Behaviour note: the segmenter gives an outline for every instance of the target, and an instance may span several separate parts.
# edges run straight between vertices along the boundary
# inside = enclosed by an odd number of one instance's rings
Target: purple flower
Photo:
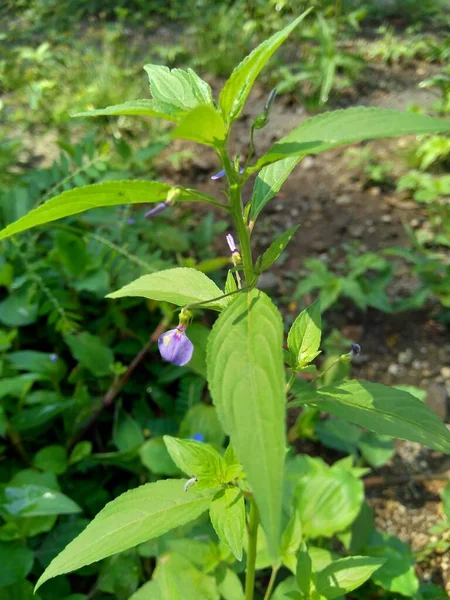
[[[193,354],[194,346],[185,333],[185,326],[179,325],[178,327],[161,334],[158,340],[158,346],[161,356],[168,361],[179,366],[183,366],[189,362]]]
[[[166,200],[165,202],[159,203],[154,207],[147,212],[145,214],[145,218],[151,218],[164,211],[169,205],[169,204]]]
[[[226,236],[226,240],[232,254],[238,251],[233,237],[231,234],[227,234]]]
[[[196,433],[192,436],[192,440],[194,440],[200,442],[204,442],[205,440],[205,438],[203,434],[201,433]]]
[[[212,180],[217,180],[223,177],[226,173],[225,169],[223,169],[214,175],[209,178]],[[241,175],[244,171],[244,168],[242,167],[240,167],[239,171]]]
[[[361,349],[360,345],[356,343],[352,343],[351,346],[351,354],[352,356],[356,356],[360,354],[361,350]]]
[[[49,355],[49,359],[51,362],[55,362],[58,361],[58,357],[59,358],[57,354],[53,353]]]
[[[131,217],[130,217],[127,219],[127,223],[130,225],[134,225],[135,223],[135,218]]]

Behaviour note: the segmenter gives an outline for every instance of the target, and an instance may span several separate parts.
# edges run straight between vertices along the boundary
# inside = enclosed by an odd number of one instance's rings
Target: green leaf
[[[449,482],[442,492],[441,497],[442,495],[443,509],[443,510],[448,519],[450,520],[450,484]]]
[[[299,315],[292,325],[288,335],[287,342],[288,348],[293,360],[293,365],[295,369],[299,369],[308,364],[319,354],[319,349],[321,338],[321,308],[320,301],[316,300],[313,304],[303,311]]]
[[[309,555],[305,542],[303,542],[298,552],[297,559],[296,579],[298,587],[301,593],[308,597],[311,590],[311,584],[314,583],[313,577],[314,573],[311,558]]]
[[[216,578],[218,586],[218,591],[225,600],[244,600],[244,593],[241,581],[235,572],[228,568],[222,568],[216,572]]]
[[[295,577],[292,576],[285,579],[276,587],[275,591],[271,600],[289,600],[289,593],[294,592],[298,590],[298,588]]]
[[[137,296],[159,301],[169,302],[181,306],[193,303],[207,303],[205,307],[220,311],[226,306],[226,299],[222,299],[211,302],[207,302],[223,295],[223,293],[212,280],[203,273],[193,268],[181,267],[166,270],[142,276],[119,290],[107,295],[108,298],[118,298],[132,296]]]
[[[70,455],[69,460],[70,465],[74,464],[88,457],[92,454],[92,442],[88,441],[82,441],[77,443],[74,448]]]
[[[40,596],[33,594],[33,586],[29,581],[25,580],[13,585],[0,588],[0,600],[40,600]]]
[[[255,180],[251,200],[250,221],[254,222],[267,203],[277,194],[297,164],[300,162],[301,158],[295,157],[290,157],[265,166],[259,173]]]
[[[157,475],[175,476],[179,475],[180,472],[168,452],[163,437],[155,437],[145,442],[139,450],[142,463],[153,473]]]
[[[69,514],[81,511],[80,507],[72,500],[60,492],[40,485],[29,484],[19,485],[14,484],[12,485],[8,484],[0,489],[0,513],[6,517],[13,516],[21,517],[44,516],[62,514]]]
[[[298,511],[294,510],[282,535],[281,542],[281,555],[282,563],[290,569],[293,574],[296,570],[297,559],[296,555],[302,540],[302,533],[301,520]]]
[[[44,471],[49,471],[59,475],[66,471],[68,466],[66,449],[62,446],[56,445],[52,445],[44,448],[37,452],[33,460],[33,464],[35,467]]]
[[[244,497],[241,491],[235,487],[227,487],[216,493],[210,506],[210,514],[211,522],[218,536],[231,550],[238,561],[242,560],[244,534],[245,528],[245,504]]]
[[[252,170],[257,170],[266,165],[291,156],[299,158],[309,154],[317,154],[335,147],[369,139],[385,138],[411,134],[420,135],[443,132],[450,132],[450,121],[421,114],[388,109],[359,107],[342,110],[327,112],[307,120],[297,127],[289,134],[274,144],[266,154],[262,156]]]
[[[415,570],[415,558],[409,546],[394,536],[389,536],[388,534],[376,532],[371,541],[367,553],[374,557],[385,559],[385,563],[376,571],[373,577],[373,581],[384,589],[390,592],[395,592],[408,597],[414,597],[418,590],[419,586],[419,582]]]
[[[422,402],[410,394],[395,388],[364,381],[352,380],[321,388],[307,400],[322,410],[382,435],[419,442],[436,450],[446,453],[450,453],[450,432],[435,413]]]
[[[358,444],[359,449],[362,455],[369,465],[376,468],[384,466],[393,455],[395,451],[395,446],[391,437],[378,435],[372,432],[364,432]]]
[[[385,563],[384,559],[373,558],[362,556],[352,556],[334,561],[324,569],[318,573],[316,588],[319,593],[325,596],[328,600],[332,600],[345,593],[353,591],[360,586],[371,577],[373,573],[381,567]]]
[[[243,293],[223,311],[214,326],[209,338],[207,357],[208,380],[212,397],[222,424],[245,470],[259,509],[262,523],[267,536],[270,551],[274,558],[278,557],[281,513],[281,488],[285,451],[285,410],[284,373],[282,347],[283,328],[280,314],[267,296],[258,290],[254,290],[248,294]]]
[[[309,14],[310,10],[307,10],[290,24],[278,32],[262,43],[247,56],[234,70],[222,90],[219,97],[219,103],[224,117],[227,122],[235,120],[239,115],[249,94],[254,82],[266,63],[277,49],[287,38],[297,25]]]
[[[101,569],[97,583],[98,590],[108,593],[118,600],[129,600],[130,596],[138,587],[140,577],[139,568],[137,562],[138,558],[135,553],[123,553],[110,558],[102,564]]]
[[[190,477],[196,477],[198,481],[195,488],[199,489],[204,479],[209,483],[208,487],[216,487],[222,483],[226,483],[226,465],[224,460],[220,454],[211,446],[205,443],[192,440],[183,440],[165,435],[164,439],[167,449],[172,459],[179,468]]]
[[[163,600],[159,588],[157,581],[148,581],[133,594],[128,600]]]
[[[195,108],[188,112],[180,123],[171,133],[171,137],[196,141],[198,143],[210,146],[218,146],[226,138],[226,128],[221,116],[214,107],[207,105],[203,105]]]
[[[296,488],[294,502],[298,509],[302,523],[302,528],[304,536],[313,538],[321,536],[330,537],[334,534],[347,528],[358,515],[364,498],[363,486],[362,482],[354,477],[350,472],[339,469],[328,469],[321,472],[308,474],[301,478]]]
[[[97,377],[107,376],[111,374],[111,370],[114,360],[114,355],[111,349],[103,343],[99,337],[93,335],[88,332],[81,332],[76,334],[67,334],[64,338],[71,351],[73,356],[80,364]]]
[[[113,437],[113,442],[120,452],[126,453],[134,450],[143,444],[144,438],[141,427],[135,419],[128,413],[120,409],[117,419],[114,424]]]
[[[298,225],[295,225],[287,231],[278,237],[276,239],[264,253],[261,257],[261,261],[260,266],[258,270],[262,272],[268,269],[280,256],[288,244],[298,228]]]
[[[183,490],[185,480],[164,480],[154,483],[150,483],[126,492],[108,504],[104,508],[77,538],[70,543],[52,562],[38,581],[37,588],[53,577],[74,570],[135,546],[148,540],[161,535],[196,518],[208,509],[212,498],[212,493],[203,493],[190,490],[186,494]]]
[[[204,574],[193,565],[189,560],[175,553],[172,553],[161,556],[154,573],[154,579],[158,584],[162,598],[173,600],[219,600],[216,581],[214,577]]]
[[[172,190],[177,190],[176,201],[203,201],[205,197],[197,195],[195,191],[176,187],[164,183],[141,180],[133,181],[113,181],[90,185],[67,191],[54,197],[8,226],[0,232],[0,240],[34,227],[96,208],[126,204],[152,203],[164,201]]]
[[[326,420],[320,421],[316,424],[315,430],[322,444],[339,451],[351,454],[355,454],[362,435],[361,429],[340,419],[330,418]]]
[[[0,541],[0,587],[12,585],[19,582],[27,576],[31,570],[34,560],[33,551],[19,542],[4,542]]]
[[[158,65],[148,64],[143,67],[149,76],[150,91],[153,97],[155,104],[157,104],[163,109],[165,113],[171,116],[173,120],[179,121],[190,110],[201,104],[213,106],[213,101],[210,86],[204,81],[191,69],[184,70],[176,68],[171,70],[167,67]]]
[[[74,117],[115,116],[125,115],[126,116],[153,116],[173,121],[181,120],[183,112],[179,111],[175,111],[172,113],[164,111],[168,109],[163,104],[151,99],[139,99],[108,107],[101,109],[80,112],[70,115]]]
[[[161,596],[158,584],[156,581],[148,581],[133,594],[128,600],[163,600],[162,596]]]

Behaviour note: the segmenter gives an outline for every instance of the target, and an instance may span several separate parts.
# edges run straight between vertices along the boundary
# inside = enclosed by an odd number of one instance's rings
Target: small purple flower
[[[185,333],[185,325],[179,325],[178,327],[161,334],[158,340],[158,346],[161,356],[167,361],[180,366],[187,364],[190,360],[193,354],[194,346]]]
[[[201,433],[196,433],[192,436],[192,440],[200,442],[204,442],[205,440],[205,438],[203,434]]]
[[[361,349],[360,345],[356,343],[352,343],[351,346],[351,354],[352,356],[356,356],[360,354],[361,350]]]
[[[223,177],[226,173],[225,169],[223,169],[209,178],[212,180],[217,180]],[[240,167],[239,171],[241,175],[244,171],[244,168],[242,167]]]
[[[127,223],[130,225],[134,225],[136,221],[135,222],[135,218],[131,217],[130,216],[127,220]]]
[[[159,203],[158,204],[147,212],[145,214],[145,218],[151,218],[164,211],[169,205],[170,204],[167,201]]]
[[[49,355],[49,359],[51,362],[55,362],[58,361],[58,357],[59,358],[57,354],[53,353]]]

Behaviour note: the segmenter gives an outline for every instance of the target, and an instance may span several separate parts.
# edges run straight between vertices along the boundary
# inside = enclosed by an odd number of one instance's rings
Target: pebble
[[[364,232],[364,227],[361,225],[356,225],[352,227],[351,228],[350,230],[352,237],[359,238],[363,236]]]
[[[301,168],[305,170],[308,170],[314,166],[314,158],[310,157],[312,156],[307,156],[302,160],[301,164]]]
[[[412,362],[413,358],[413,353],[411,349],[412,348],[407,348],[406,350],[399,353],[397,359],[400,365],[408,365]]]
[[[388,214],[384,214],[386,215],[382,215],[381,220],[384,223],[388,223],[392,222],[392,216]]]
[[[395,363],[391,363],[388,368],[389,375],[390,374],[394,376],[399,376],[403,371],[403,370],[400,365],[399,365]]]
[[[412,367],[414,370],[419,371],[422,369],[423,365],[422,361],[415,359],[412,363]]]
[[[450,367],[446,366],[440,369],[440,373],[443,378],[447,380],[449,380],[450,378]]]
[[[336,198],[336,204],[340,205],[342,206],[351,204],[352,200],[352,198],[350,195],[346,194],[342,194]]]

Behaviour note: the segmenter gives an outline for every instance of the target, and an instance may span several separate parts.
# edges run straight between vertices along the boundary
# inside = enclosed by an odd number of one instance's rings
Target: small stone
[[[390,374],[394,376],[398,376],[402,373],[402,369],[399,365],[395,363],[391,363],[388,368],[389,375]]]
[[[305,170],[307,170],[311,169],[314,165],[314,158],[311,157],[311,156],[307,156],[302,160],[301,164],[301,168]]]
[[[384,223],[388,223],[392,222],[392,216],[388,214],[384,214],[383,216],[382,214],[381,221]]]
[[[417,228],[420,224],[420,220],[417,218],[413,218],[410,222],[410,226],[413,228]]]
[[[335,201],[337,205],[341,205],[342,206],[351,204],[352,200],[351,196],[347,194],[343,194],[339,196],[338,196]]]
[[[290,212],[291,217],[293,218],[297,218],[300,214],[300,210],[297,208],[292,208]]]
[[[399,353],[397,359],[400,365],[407,365],[411,363],[413,358],[413,353],[411,349],[407,348],[406,350]]]
[[[356,225],[350,228],[350,230],[351,235],[356,238],[360,238],[363,236],[364,232],[364,227],[361,225]]]
[[[446,389],[443,385],[433,382],[428,388],[428,392],[425,400],[425,404],[435,412],[441,419],[445,421],[447,416],[447,393]]]
[[[412,368],[417,371],[419,371],[421,370],[423,365],[422,361],[415,359],[412,363]]]
[[[369,194],[372,196],[377,197],[381,195],[381,189],[378,187],[371,187],[369,190]]]
[[[449,380],[450,378],[450,367],[446,366],[440,369],[440,373],[441,375],[445,380]]]

